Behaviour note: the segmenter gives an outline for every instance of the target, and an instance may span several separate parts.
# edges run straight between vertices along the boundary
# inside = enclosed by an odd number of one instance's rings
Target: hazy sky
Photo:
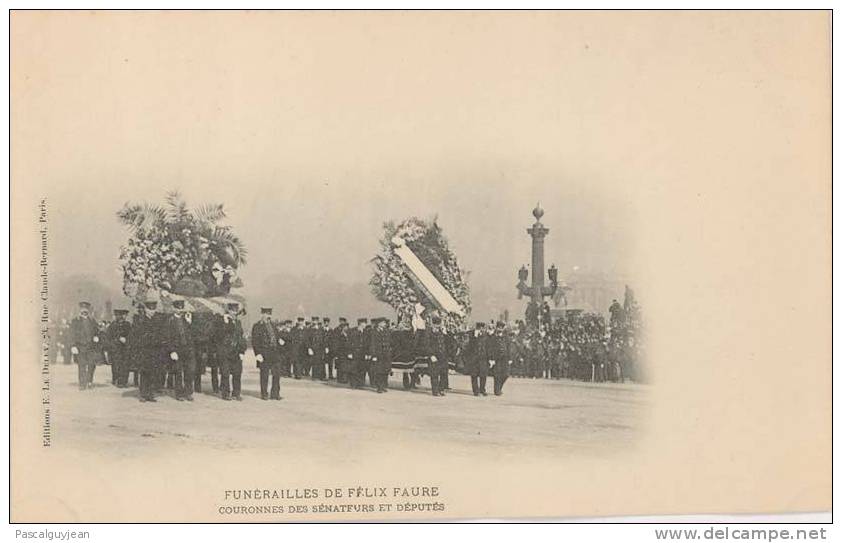
[[[223,202],[251,255],[242,275],[248,289],[273,272],[326,275],[349,281],[367,281],[383,220],[437,215],[474,287],[513,291],[518,266],[529,261],[531,210],[539,199],[546,211],[548,264],[623,273],[631,249],[630,210],[624,202],[625,130],[642,96],[637,92],[618,102],[615,85],[646,84],[624,57],[624,39],[611,43],[589,40],[588,24],[565,25],[563,18],[521,14],[516,17],[416,15],[413,23],[395,13],[371,17],[275,14],[219,16],[208,13],[189,17],[121,14],[87,18],[66,14],[52,14],[54,32],[32,33],[20,54],[32,68],[19,82],[19,92],[30,93],[30,105],[17,116],[38,129],[37,145],[43,159],[27,167],[49,186],[53,263],[58,273],[90,273],[118,287],[117,254],[127,235],[113,216],[125,201],[161,200],[168,189],[179,188],[190,203]],[[424,30],[451,36],[447,41],[424,40]]]

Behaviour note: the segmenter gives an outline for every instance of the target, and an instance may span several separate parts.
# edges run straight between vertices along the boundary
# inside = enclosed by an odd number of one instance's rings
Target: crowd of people
[[[555,320],[540,312],[536,323],[477,322],[471,330],[449,334],[435,314],[429,321],[405,330],[385,317],[357,319],[355,325],[340,317],[334,327],[329,317],[298,317],[295,321],[274,319],[272,307],[261,307],[261,318],[246,332],[240,320],[243,310],[237,302],[228,304],[223,314],[188,311],[183,300],[174,299],[165,313],[155,300],[140,304],[131,321],[126,309],[115,309],[112,322],[95,321],[90,302],[80,302],[78,316],[55,332],[54,350],[68,363],[77,363],[80,391],[91,387],[97,365],[110,364],[112,385],[122,388],[136,386],[141,402],[154,402],[157,395],[171,392],[180,401],[193,401],[193,394],[202,391],[206,374],[212,391],[224,400],[242,400],[241,379],[246,350],[251,346],[260,374],[260,397],[264,400],[280,400],[281,378],[334,381],[354,389],[372,388],[380,394],[389,391],[389,375],[402,374],[403,389],[417,388],[423,377],[429,378],[432,396],[444,397],[450,389],[450,371],[457,371],[471,376],[471,392],[476,396],[487,396],[486,380],[492,376],[494,394],[500,396],[508,377],[538,379],[573,379],[598,382],[621,382],[634,376],[640,349],[637,310],[612,303],[609,324],[602,315],[572,312]]]

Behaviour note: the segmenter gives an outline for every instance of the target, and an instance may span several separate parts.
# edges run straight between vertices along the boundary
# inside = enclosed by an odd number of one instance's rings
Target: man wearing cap
[[[174,379],[173,386],[178,401],[193,401],[193,390],[195,382],[196,360],[191,327],[192,315],[185,314],[185,301],[180,299],[172,301],[174,312],[169,318],[167,324],[167,348]]]
[[[296,325],[291,331],[292,345],[290,350],[290,354],[293,358],[293,371],[295,379],[300,379],[306,368],[306,348],[307,330],[305,327],[305,318],[299,316],[296,321]]]
[[[369,351],[371,366],[372,381],[378,393],[383,393],[388,391],[388,377],[391,370],[391,333],[388,329],[388,319],[384,318],[379,318],[375,320],[376,328],[371,334]]]
[[[280,374],[284,377],[291,377],[293,374],[293,365],[295,357],[293,355],[293,345],[292,328],[293,324],[292,320],[284,320],[278,332],[278,340],[280,359]],[[280,399],[279,395],[276,399]]]
[[[128,384],[129,363],[130,353],[128,349],[128,340],[131,330],[131,324],[125,319],[129,311],[125,309],[114,309],[115,320],[108,327],[106,333],[108,349],[108,357],[111,363],[111,367],[114,378],[114,384],[120,388],[125,388]]]
[[[308,366],[312,379],[326,380],[325,373],[325,356],[328,350],[323,329],[321,325],[319,317],[311,317],[311,326],[307,335],[306,347]]]
[[[366,387],[366,374],[368,377],[369,386],[375,387],[375,377],[373,371],[373,366],[371,358],[371,348],[372,338],[377,326],[378,318],[371,317],[363,330],[363,344],[365,353],[363,359],[363,376],[362,385]]]
[[[504,384],[508,377],[509,364],[511,364],[511,347],[509,338],[505,333],[505,323],[501,321],[497,323],[495,335],[489,336],[486,350],[489,363],[493,375],[494,385],[494,394],[498,396],[502,395],[502,389]]]
[[[346,317],[340,317],[338,326],[332,330],[329,337],[330,357],[330,361],[329,368],[332,370],[334,366],[336,370],[336,379],[338,383],[346,384],[349,382],[348,373],[347,349],[348,339],[348,325]],[[332,373],[328,375],[329,380],[333,378]]]
[[[347,361],[348,375],[349,381],[352,389],[359,389],[364,387],[365,381],[365,364],[366,348],[364,344],[364,329],[368,321],[366,318],[358,318],[356,327],[348,331],[346,351],[345,357]]]
[[[160,363],[161,345],[160,336],[160,318],[156,317],[157,301],[148,301],[139,306],[133,321],[128,341],[129,347],[134,359],[134,364],[140,373],[139,386],[139,396],[141,402],[154,402],[154,381],[156,377],[156,370]]]
[[[252,345],[260,372],[260,381],[261,399],[266,400],[270,399],[269,388],[269,378],[270,372],[272,377],[271,394],[271,399],[280,399],[281,347],[279,336],[271,319],[272,313],[272,307],[261,307],[261,319],[252,326]]]
[[[222,399],[229,401],[232,397],[241,402],[241,385],[242,363],[246,347],[246,343],[241,323],[237,317],[239,313],[239,304],[235,302],[227,304],[227,312],[223,315],[222,320],[219,324],[217,350],[219,359],[221,376],[220,391]]]
[[[96,363],[96,353],[100,346],[99,328],[97,322],[91,315],[91,303],[83,301],[79,303],[79,315],[72,320],[70,326],[70,338],[71,352],[78,366],[78,381],[80,391],[91,387]]]
[[[333,354],[331,340],[332,332],[330,328],[330,323],[331,321],[329,317],[323,317],[322,321],[321,334],[323,345],[322,349],[324,353],[321,374],[321,380],[326,381],[333,379]]]
[[[425,344],[423,350],[429,360],[429,370],[431,383],[432,395],[438,397],[445,396],[445,391],[443,385],[442,374],[448,371],[448,354],[444,336],[441,329],[441,319],[437,316],[433,316],[431,320],[432,326],[432,330],[427,331],[422,329],[418,331],[423,339],[422,340]]]

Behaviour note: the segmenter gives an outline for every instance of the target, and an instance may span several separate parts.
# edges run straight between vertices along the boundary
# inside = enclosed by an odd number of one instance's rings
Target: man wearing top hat
[[[114,378],[114,384],[120,388],[125,388],[128,384],[128,378],[130,363],[130,353],[128,347],[128,340],[131,330],[131,325],[126,318],[129,310],[123,309],[114,309],[114,315],[115,319],[108,327],[106,332],[108,357],[111,363],[111,367]]]
[[[140,373],[139,386],[139,396],[141,402],[154,402],[154,381],[156,377],[157,368],[160,364],[160,356],[162,344],[160,340],[160,318],[156,317],[157,301],[148,301],[138,307],[138,312],[134,318],[128,340],[129,348],[134,360],[134,364]]]
[[[79,389],[84,390],[91,387],[95,369],[97,352],[101,347],[100,333],[98,324],[91,314],[91,305],[88,301],[79,302],[79,315],[72,320],[70,326],[70,338],[71,352],[78,366],[78,375]]]
[[[505,323],[501,321],[497,323],[496,332],[487,338],[486,351],[486,356],[490,366],[494,382],[494,394],[498,396],[502,395],[503,386],[508,377],[509,365],[512,361],[512,351],[509,338],[505,331]]]
[[[468,372],[471,378],[471,383],[473,396],[486,395],[486,382],[489,371],[488,359],[485,354],[486,339],[485,324],[481,322],[476,322],[474,331],[469,338],[467,346],[466,360]]]
[[[271,319],[272,307],[261,307],[261,319],[252,326],[252,345],[260,372],[260,381],[261,399],[266,400],[270,399],[269,386],[269,380],[270,372],[272,377],[271,394],[271,399],[280,399],[280,388],[281,358],[279,336]]]
[[[167,348],[172,370],[174,377],[173,387],[178,401],[193,401],[193,391],[196,368],[195,352],[192,334],[192,315],[185,312],[185,301],[177,298],[172,304],[174,311],[167,321]]]
[[[241,323],[238,318],[239,310],[239,304],[235,302],[227,304],[227,311],[223,316],[219,326],[217,341],[217,351],[219,359],[221,377],[220,390],[222,399],[229,401],[232,397],[236,400],[241,401],[241,385],[242,363],[246,347],[246,343]]]

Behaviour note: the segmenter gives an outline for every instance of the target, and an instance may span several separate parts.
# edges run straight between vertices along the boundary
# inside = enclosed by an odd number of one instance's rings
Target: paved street
[[[434,436],[437,445],[456,454],[490,454],[511,458],[528,451],[553,455],[607,455],[632,444],[646,419],[648,389],[643,385],[521,379],[509,378],[502,397],[473,397],[468,376],[450,375],[451,391],[445,398],[431,397],[427,378],[416,391],[403,391],[398,376],[390,379],[390,392],[378,395],[372,390],[353,390],[332,382],[282,379],[282,401],[264,401],[259,398],[259,376],[252,359],[247,359],[243,376],[243,402],[227,402],[208,392],[209,372],[204,377],[205,393],[195,395],[195,402],[177,402],[169,391],[154,403],[139,403],[136,388],[119,389],[110,385],[110,366],[97,367],[94,389],[80,392],[76,385],[76,366],[52,366],[54,444],[129,458],[136,457],[177,444],[216,449],[272,449],[283,455],[308,455],[334,462],[370,445],[377,436],[385,436],[390,443],[409,442],[423,436]],[[341,447],[328,447],[324,444],[341,444]]]

